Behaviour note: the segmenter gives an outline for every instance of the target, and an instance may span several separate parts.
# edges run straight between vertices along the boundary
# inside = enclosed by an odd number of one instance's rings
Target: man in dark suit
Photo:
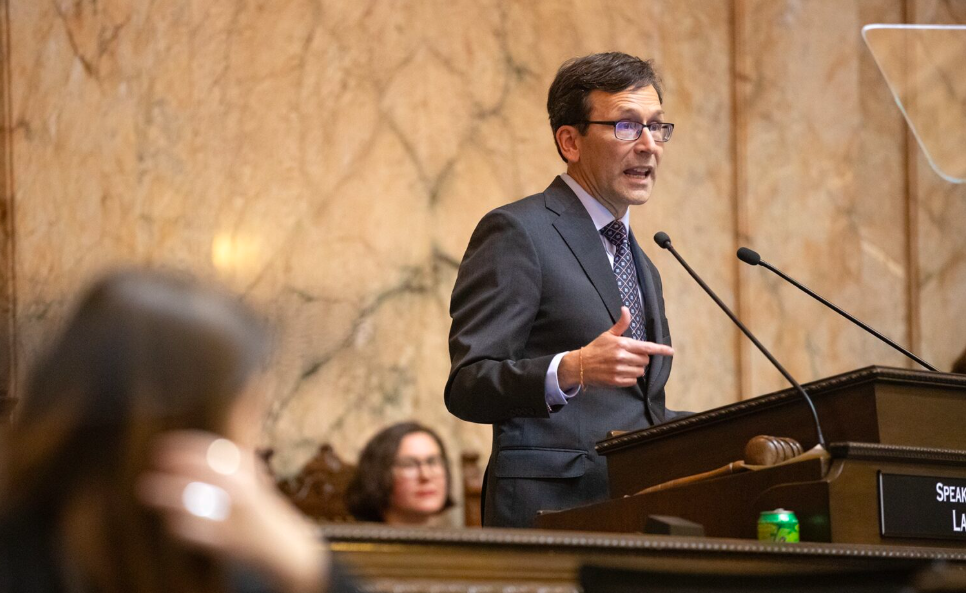
[[[665,409],[664,387],[670,371],[672,354],[659,274],[629,230],[629,207],[647,202],[673,125],[664,121],[661,86],[650,62],[620,53],[606,53],[570,60],[561,67],[549,91],[548,110],[558,152],[567,164],[567,173],[556,178],[545,191],[489,212],[475,229],[461,264],[451,300],[451,370],[445,390],[446,407],[460,419],[493,425],[493,446],[484,485],[484,525],[529,527],[538,510],[558,510],[607,499],[606,461],[595,453],[594,445],[611,430],[636,430],[666,421],[676,414]]]

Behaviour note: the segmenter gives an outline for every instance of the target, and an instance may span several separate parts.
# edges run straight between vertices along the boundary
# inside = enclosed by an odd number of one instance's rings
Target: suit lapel
[[[646,257],[635,238],[633,231],[630,231],[630,243],[641,289],[641,293],[644,301],[644,320],[648,342],[663,343],[666,337],[659,319],[659,308],[656,287],[649,266],[645,265]],[[646,376],[648,387],[644,389],[646,394],[649,389],[650,377],[659,375],[661,368],[665,363],[665,356],[653,356]]]
[[[612,267],[602,246],[600,236],[592,219],[571,188],[558,176],[545,192],[547,208],[559,215],[553,225],[570,249],[600,296],[613,322],[619,319],[622,302]],[[646,262],[646,258],[631,230],[630,243],[643,299],[646,329],[649,341],[661,343],[666,339],[659,317],[659,307],[655,281]],[[652,388],[650,377],[659,375],[666,362],[663,356],[651,357],[650,367],[644,378],[638,382],[639,396],[649,402]],[[653,415],[648,404],[648,415]],[[652,424],[659,421],[651,417]],[[630,336],[629,328],[624,335]]]
[[[600,296],[614,323],[619,319],[622,302],[613,271],[602,246],[600,236],[589,214],[569,187],[561,178],[557,177],[545,192],[547,207],[559,215],[553,225],[570,249]]]

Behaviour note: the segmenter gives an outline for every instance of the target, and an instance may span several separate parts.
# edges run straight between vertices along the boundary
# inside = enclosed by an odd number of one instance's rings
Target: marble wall
[[[13,172],[9,128],[9,61],[9,22],[4,11],[0,17],[0,426],[9,417],[15,403],[12,391],[16,374],[15,349],[14,251]]]
[[[744,216],[739,235],[768,261],[900,343],[908,343],[908,231],[906,221],[905,127],[888,89],[859,33],[863,24],[902,22],[903,4],[885,0],[782,2],[764,1],[744,2],[738,17],[743,32],[738,81],[745,138],[741,145],[744,179],[739,198]],[[905,365],[902,357],[764,269],[741,267],[742,312],[750,325],[800,382],[871,364]],[[750,343],[742,344],[749,395],[782,388],[786,381]]]
[[[281,329],[263,441],[277,449],[277,470],[291,473],[325,440],[350,459],[380,426],[412,416],[438,428],[451,448],[489,451],[489,429],[450,418],[441,401],[447,370],[448,301],[458,263],[475,223],[489,208],[543,189],[561,168],[545,114],[546,91],[560,62],[575,55],[614,49],[655,58],[665,76],[668,117],[677,124],[652,202],[633,213],[632,226],[640,238],[666,229],[679,249],[803,382],[868,364],[907,364],[891,351],[760,269],[743,268],[732,254],[743,243],[902,343],[910,343],[938,365],[947,367],[966,343],[966,188],[940,181],[921,159],[858,32],[864,23],[943,19],[963,23],[962,2],[888,0],[409,0],[169,0],[6,0],[10,43],[6,148],[12,153],[13,247],[6,283],[14,297],[15,360],[21,368],[37,351],[83,284],[105,268],[131,262],[188,269],[226,283],[268,314]],[[703,410],[784,386],[779,375],[747,343],[675,262],[645,239],[645,248],[662,271],[677,353],[668,404],[677,409]]]
[[[917,301],[912,309],[917,321],[913,325],[913,343],[925,358],[948,368],[966,346],[966,184],[950,184],[941,179],[930,167],[914,140],[910,138],[910,217],[917,269],[914,296]],[[927,0],[914,3],[910,15],[915,23],[966,24],[966,2],[951,0]],[[966,103],[966,97],[961,97],[960,104]]]

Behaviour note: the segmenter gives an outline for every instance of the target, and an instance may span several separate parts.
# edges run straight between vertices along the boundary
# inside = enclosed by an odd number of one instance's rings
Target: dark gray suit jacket
[[[530,527],[538,510],[558,510],[607,499],[606,461],[595,453],[594,445],[611,430],[636,430],[664,421],[676,413],[666,411],[664,388],[672,365],[669,357],[653,356],[646,376],[630,388],[590,388],[570,400],[559,412],[548,413],[543,385],[550,362],[557,353],[578,349],[614,325],[620,316],[621,299],[612,268],[590,215],[567,184],[559,176],[545,191],[489,212],[478,224],[460,266],[451,301],[452,325],[450,335],[451,370],[445,389],[445,402],[451,413],[466,421],[493,424],[493,449],[488,463],[484,497],[484,525]],[[659,274],[631,234],[630,241],[644,300],[646,332],[650,341],[671,345]]]

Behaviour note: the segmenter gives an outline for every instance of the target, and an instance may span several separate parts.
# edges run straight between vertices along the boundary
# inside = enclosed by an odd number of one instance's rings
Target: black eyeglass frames
[[[584,121],[580,123],[591,124],[610,125],[614,127],[615,137],[621,140],[628,141],[636,141],[642,135],[644,128],[648,129],[655,142],[668,142],[674,129],[674,124],[665,122],[650,122],[646,124],[634,121],[626,120],[619,121]]]

